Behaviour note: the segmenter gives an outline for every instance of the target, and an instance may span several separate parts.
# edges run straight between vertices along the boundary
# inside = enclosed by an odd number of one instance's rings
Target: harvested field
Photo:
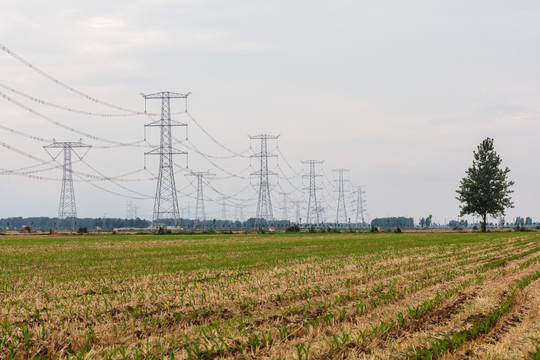
[[[540,233],[447,234],[437,233],[369,234],[365,233],[167,236],[140,235],[99,237],[16,236],[0,239],[0,358],[178,358],[243,358],[324,359],[347,358],[370,359],[529,359],[540,354]]]

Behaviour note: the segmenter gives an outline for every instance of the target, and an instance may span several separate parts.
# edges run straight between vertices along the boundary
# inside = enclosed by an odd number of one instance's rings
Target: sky
[[[343,0],[253,1],[171,0],[149,1],[59,1],[0,0],[0,43],[41,71],[85,94],[116,106],[144,112],[143,94],[170,91],[189,94],[187,115],[182,100],[171,101],[172,118],[188,126],[173,128],[175,147],[190,154],[176,157],[176,180],[182,217],[195,216],[197,182],[186,174],[191,171],[208,171],[216,175],[203,185],[207,218],[221,218],[224,195],[227,218],[239,218],[243,204],[243,219],[255,215],[257,198],[257,160],[248,156],[259,151],[260,143],[248,136],[260,134],[280,135],[278,141],[269,141],[270,168],[280,175],[271,177],[274,218],[283,217],[283,192],[287,193],[287,215],[292,221],[296,216],[295,200],[301,200],[300,217],[306,218],[307,179],[300,176],[308,171],[302,160],[322,160],[319,196],[327,221],[334,221],[337,214],[336,169],[345,168],[347,216],[355,221],[354,186],[364,186],[368,219],[390,216],[424,217],[432,214],[437,223],[458,218],[459,206],[455,193],[480,141],[491,136],[514,184],[514,209],[507,209],[506,220],[529,216],[540,222],[539,154],[540,61],[540,3],[533,1],[349,1]],[[80,162],[73,154],[73,171],[87,181],[73,176],[78,217],[126,217],[130,201],[137,209],[137,215],[151,220],[159,157],[143,155],[159,142],[159,129],[144,128],[160,116],[102,117],[64,110],[30,100],[20,93],[66,108],[102,114],[127,114],[90,100],[64,88],[6,52],[0,50],[0,91],[18,103],[0,97],[0,185],[3,189],[0,216],[57,216],[61,189],[62,154],[54,164],[43,147],[51,141],[80,141],[93,146]],[[103,139],[140,145],[107,148]],[[147,101],[147,112],[160,112],[160,102]],[[89,181],[88,175],[111,178],[115,181]],[[24,177],[12,171],[34,165]]]

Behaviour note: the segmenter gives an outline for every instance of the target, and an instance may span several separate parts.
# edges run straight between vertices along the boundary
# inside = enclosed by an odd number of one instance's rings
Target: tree
[[[505,215],[505,209],[514,207],[510,195],[514,191],[509,188],[515,183],[508,178],[509,169],[500,167],[502,161],[498,154],[495,152],[492,138],[487,138],[477,147],[477,151],[473,152],[474,158],[472,166],[466,172],[466,176],[461,181],[456,199],[462,203],[460,206],[461,211],[460,216],[467,214],[477,214],[483,219],[482,224],[482,232],[486,232],[487,216],[490,215],[494,217],[500,215]]]
[[[426,228],[430,228],[432,223],[432,215],[430,214],[425,220],[425,226]]]

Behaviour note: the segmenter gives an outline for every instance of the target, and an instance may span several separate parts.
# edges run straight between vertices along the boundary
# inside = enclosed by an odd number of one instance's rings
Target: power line
[[[129,109],[108,103],[93,97],[66,84],[57,79],[38,68],[20,56],[16,54],[0,43],[0,49],[13,57],[17,60],[36,72],[60,86],[95,103],[122,111],[130,113],[135,115],[144,114],[145,112]]]
[[[239,175],[245,171],[245,170],[240,171],[242,172],[236,173],[230,172],[213,161],[205,154],[199,151],[191,142],[187,141],[191,146],[192,147],[184,145],[190,150],[192,150],[196,152],[202,156],[211,164],[220,170],[224,172],[230,176],[230,177],[234,177],[242,179],[250,179],[249,177],[241,176]]]
[[[69,131],[83,136],[90,139],[120,146],[136,146],[140,143],[143,141],[139,141],[128,143],[124,143],[120,142],[99,137],[76,129],[66,125],[47,116],[21,103],[2,92],[0,92],[0,96],[4,98],[8,101],[37,116],[57,126],[65,129]]]
[[[220,159],[230,159],[239,157],[236,155],[225,155],[221,156],[215,155],[211,155],[204,153],[195,146],[190,140],[182,141],[175,138],[176,142],[180,143],[189,148],[189,146],[185,144],[185,142],[189,143],[192,150],[201,155],[202,155],[207,158]],[[253,149],[249,148],[248,148],[243,151],[239,153],[243,155]]]
[[[188,111],[187,114],[197,127],[207,135],[212,141],[225,150],[239,157],[247,158],[250,157],[243,154],[244,153],[239,153],[232,150],[222,144],[216,139],[199,123],[193,117]]]
[[[99,113],[81,110],[67,107],[46,101],[35,97],[15,89],[4,84],[0,83],[0,87],[13,93],[26,98],[34,102],[51,107],[62,110],[79,114],[92,116],[103,117],[127,117],[143,115],[156,115],[158,114],[138,113],[116,114]]]

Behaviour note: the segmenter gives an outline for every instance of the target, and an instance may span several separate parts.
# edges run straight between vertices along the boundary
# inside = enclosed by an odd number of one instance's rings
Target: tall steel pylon
[[[227,199],[224,195],[222,198],[221,209],[222,210],[221,213],[222,220],[226,220],[227,218],[227,206],[226,201],[227,203]]]
[[[145,125],[145,134],[146,132],[146,127],[160,127],[160,146],[150,151],[145,153],[145,155],[160,155],[160,164],[153,213],[153,226],[158,227],[160,221],[168,220],[172,220],[175,226],[179,226],[180,218],[177,194],[174,175],[173,162],[173,155],[180,154],[187,154],[187,152],[175,149],[172,145],[173,140],[171,129],[174,126],[187,126],[187,124],[171,120],[170,99],[182,98],[187,100],[190,93],[184,94],[169,92],[161,92],[147,95],[142,94],[145,100],[145,109],[147,99],[161,99],[161,119]]]
[[[206,221],[206,215],[204,203],[203,183],[204,177],[212,177],[216,175],[207,171],[205,172],[196,172],[192,171],[184,176],[193,176],[197,178],[197,196],[195,212],[195,220],[202,222],[203,229]]]
[[[340,224],[340,215],[342,215],[343,221],[342,223],[347,223],[348,220],[347,215],[345,200],[344,175],[343,177],[344,172],[350,171],[347,169],[339,168],[339,169],[332,170],[338,173],[338,180],[337,178],[338,186],[337,190],[338,194],[338,200],[336,216],[336,224]]]
[[[358,224],[360,219],[361,220],[362,226],[363,228],[365,223],[365,218],[364,214],[365,210],[365,201],[364,197],[365,191],[362,190],[362,186],[357,186],[355,192],[356,197],[355,201],[356,207],[356,224]]]
[[[260,152],[250,156],[253,158],[260,158],[260,170],[251,174],[259,176],[259,181],[258,200],[255,226],[258,227],[268,226],[273,218],[273,214],[270,191],[269,175],[277,175],[277,173],[271,172],[268,165],[268,157],[277,157],[277,155],[268,153],[267,139],[278,139],[279,135],[277,136],[273,135],[261,134],[262,135],[250,136],[250,139],[254,139],[261,140]]]
[[[135,219],[137,216],[137,207],[134,203],[133,201],[129,201],[126,205],[126,218],[129,219]]]
[[[301,201],[297,200],[296,200],[292,202],[295,206],[295,212],[296,210],[295,217],[295,221],[299,223],[300,222],[301,208]]]
[[[316,186],[316,178],[322,176],[316,173],[316,164],[323,164],[323,161],[315,160],[307,160],[301,162],[304,164],[309,164],[309,174],[302,175],[305,178],[309,178],[309,187],[304,188],[304,190],[309,190],[308,206],[307,209],[306,223],[311,224],[312,222],[312,216],[314,213],[316,220],[315,224],[320,224],[320,211],[317,200],[317,190],[322,189]]]
[[[235,220],[238,221],[244,221],[244,208],[247,206],[243,204],[236,204],[235,207]]]
[[[282,204],[281,208],[282,212],[282,216],[281,219],[284,220],[288,220],[288,216],[287,199],[287,195],[289,195],[285,192],[281,192],[280,194],[282,195]]]
[[[75,229],[77,215],[73,182],[72,169],[72,151],[81,160],[92,147],[81,142],[58,142],[53,139],[53,143],[43,147],[48,154],[55,160],[63,152],[64,156],[62,184],[58,216],[59,220],[58,226],[61,228],[68,228],[67,225],[73,230]],[[77,154],[74,148],[87,148],[86,152],[81,156]],[[61,149],[55,157],[50,151],[50,149]]]

